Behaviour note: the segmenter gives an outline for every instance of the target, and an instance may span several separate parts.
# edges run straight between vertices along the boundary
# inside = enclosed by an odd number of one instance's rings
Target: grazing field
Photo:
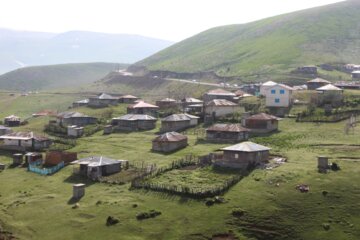
[[[356,127],[351,133],[345,134],[344,130],[345,122],[316,124],[312,123],[297,123],[294,118],[280,120],[279,131],[264,137],[251,137],[251,141],[271,147],[274,154],[279,154],[286,157],[288,161],[279,167],[269,170],[256,169],[224,194],[225,202],[208,207],[204,200],[200,200],[150,191],[129,189],[130,184],[110,184],[93,182],[73,174],[73,166],[68,166],[52,176],[41,176],[27,171],[23,168],[14,168],[8,167],[0,173],[0,226],[19,239],[132,239],[167,239],[200,240],[211,239],[213,235],[231,233],[239,239],[316,239],[344,239],[357,240],[360,236],[360,204],[358,200],[360,196],[360,162],[356,159],[360,150],[360,127]],[[157,128],[150,131],[104,135],[100,131],[91,136],[78,139],[72,151],[78,152],[79,157],[102,155],[117,159],[127,159],[134,163],[156,164],[160,166],[165,166],[189,154],[204,155],[228,145],[207,143],[199,140],[192,130],[187,131],[190,146],[171,154],[162,154],[151,151],[151,141],[155,136],[159,128],[159,122]],[[182,185],[194,185],[200,182],[206,186],[214,185],[234,173],[221,174],[214,172],[209,168],[170,171],[154,180]],[[335,162],[341,167],[341,171],[331,171],[327,174],[318,174],[316,157],[320,155],[330,156],[330,162]],[[72,200],[72,184],[80,182],[86,183],[86,193],[76,209]],[[105,113],[112,110],[114,115],[121,114],[125,108],[125,104],[114,108],[96,109],[78,108],[80,112],[108,117]],[[42,131],[41,125],[49,120],[44,118],[29,119],[29,124],[18,128]],[[16,104],[12,110],[24,116],[41,108],[35,104],[23,103],[29,105],[28,109],[21,110],[23,106]],[[161,215],[151,219],[137,221],[136,214],[151,210],[161,211]],[[0,162],[10,165],[12,156],[5,152],[1,152]],[[310,188],[309,193],[301,193],[294,188],[299,184],[307,184]],[[119,223],[112,226],[106,226],[106,220],[109,215],[119,219]],[[71,100],[65,95],[57,98],[65,103]]]

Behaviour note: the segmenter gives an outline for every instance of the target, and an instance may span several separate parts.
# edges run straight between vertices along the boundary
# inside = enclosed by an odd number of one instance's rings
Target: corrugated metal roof
[[[89,103],[89,99],[84,99],[82,100],[77,101],[74,103],[85,103],[83,104]]]
[[[131,95],[123,95],[125,96],[121,96],[120,99],[126,99],[124,98],[131,99],[138,99],[138,97]]]
[[[129,106],[128,108],[132,109],[139,108],[159,108],[158,106],[154,105],[141,101],[137,103]]]
[[[268,81],[264,83],[260,86],[273,86],[277,85],[277,83],[272,81]]]
[[[264,113],[258,113],[260,114],[256,114],[251,116],[245,119],[258,120],[278,120],[280,119],[275,116]]]
[[[199,119],[199,117],[193,115],[187,114],[173,114],[169,116],[162,119],[161,121],[184,121],[194,119]]]
[[[113,120],[125,120],[130,121],[145,120],[156,121],[157,119],[151,116],[143,114],[128,114],[121,116],[117,118],[113,118]]]
[[[4,118],[9,121],[9,120],[12,121],[20,121],[20,117],[19,117],[15,115],[11,115]]]
[[[195,98],[185,98],[181,101],[183,102],[188,103],[203,103],[203,101]]]
[[[235,145],[224,148],[223,148],[220,150],[227,151],[231,151],[248,152],[254,152],[265,151],[269,151],[271,148],[266,147],[249,141],[245,142],[243,142]]]
[[[106,157],[100,156],[91,156],[93,157],[83,158],[72,162],[72,164],[86,164],[90,166],[100,166],[117,164],[124,162],[127,160],[119,160],[111,159]]]
[[[206,93],[208,95],[216,95],[231,96],[235,96],[235,94],[229,91],[227,91],[223,89],[213,89],[215,90],[211,90]]]
[[[176,132],[168,132],[166,133],[165,133],[156,137],[153,141],[156,142],[174,142],[181,141],[187,139],[187,136],[181,134]]]
[[[210,106],[236,106],[238,105],[230,101],[223,99],[215,99],[213,100],[212,100],[205,105]]]
[[[290,90],[295,90],[293,88],[287,85],[283,84],[278,84],[274,85],[268,88],[268,91],[275,87],[279,87],[284,88]]]
[[[241,124],[215,124],[205,130],[209,131],[213,131],[230,132],[244,132],[249,131],[248,129],[241,126]]]
[[[45,141],[50,139],[44,136],[39,135],[32,132],[12,132],[14,133],[5,134],[7,135],[0,136],[1,139],[5,139],[22,140],[27,140],[34,139],[40,141]]]
[[[93,118],[95,117],[91,117],[82,113],[76,112],[62,112],[57,115],[58,118]]]
[[[109,99],[110,100],[119,99],[119,97],[115,97],[105,93],[102,93],[99,97],[98,95],[98,99]]]
[[[342,89],[335,86],[331,84],[328,84],[324,86],[316,89],[318,91],[342,91]]]
[[[166,98],[159,100],[159,102],[176,102],[176,100],[171,98]]]
[[[310,83],[325,83],[330,84],[331,82],[327,80],[320,78],[317,78],[313,79],[307,82]]]

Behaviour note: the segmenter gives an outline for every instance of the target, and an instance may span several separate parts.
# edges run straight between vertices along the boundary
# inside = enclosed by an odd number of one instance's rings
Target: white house
[[[277,83],[272,81],[270,81],[263,83],[260,87],[260,95],[266,96],[266,93],[267,89],[268,89],[276,85],[277,85]]]
[[[4,141],[3,142],[2,146],[4,147],[9,146],[9,147],[13,146],[15,147],[28,149],[41,150],[49,147],[52,143],[50,139],[44,136],[41,136],[36,134],[32,132],[14,132],[9,134],[1,136],[0,135],[0,139]]]
[[[268,88],[265,95],[266,97],[266,107],[273,107],[286,108],[291,106],[292,102],[292,96],[293,88],[283,84],[277,84],[273,86]]]
[[[240,110],[242,110],[241,109],[238,104],[236,104],[230,101],[223,99],[214,99],[206,104],[205,107],[205,113],[208,115],[214,115],[217,117],[221,117],[232,114]]]

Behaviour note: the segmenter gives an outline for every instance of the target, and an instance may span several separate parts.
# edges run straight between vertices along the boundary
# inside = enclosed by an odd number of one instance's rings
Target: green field
[[[360,128],[356,127],[353,133],[346,135],[344,131],[345,122],[323,124],[305,123],[296,123],[294,119],[285,119],[280,122],[279,131],[266,137],[252,137],[252,141],[269,146],[274,154],[281,154],[287,158],[289,162],[271,170],[256,169],[230,189],[224,196],[226,202],[209,207],[205,205],[205,200],[198,200],[144,190],[129,190],[129,184],[119,185],[114,184],[96,183],[74,176],[72,166],[68,166],[52,176],[42,176],[28,172],[22,168],[8,168],[0,174],[0,225],[19,239],[174,239],[210,239],[214,234],[231,232],[240,239],[352,239],[357,240],[360,236],[360,204],[358,200],[360,196],[360,162],[356,161],[360,151]],[[159,123],[156,130],[132,133],[118,133],[104,136],[101,131],[89,137],[77,139],[77,146],[71,151],[77,151],[80,157],[95,155],[102,155],[118,159],[125,159],[135,162],[153,163],[164,167],[188,154],[204,155],[227,145],[198,142],[193,130],[188,130],[189,146],[172,154],[155,153],[151,151],[151,142],[159,128]],[[213,179],[214,184],[222,180],[222,176],[215,176],[208,168],[191,170],[173,170],[154,180],[164,182],[186,182],[190,184],[212,184],[208,180]],[[10,110],[6,104],[12,103],[11,111],[20,115],[25,116],[44,107],[31,103],[32,95],[24,103],[21,97],[14,101],[9,95],[4,95],[0,104],[1,109]],[[341,167],[341,171],[318,174],[316,156],[327,155]],[[72,183],[86,182],[86,194],[79,202],[79,208],[73,210],[72,193]],[[98,116],[106,116],[110,110],[115,116],[125,111],[125,104],[112,109],[98,109],[78,108],[82,112]],[[50,99],[58,104],[63,101],[65,107],[70,100],[67,95],[39,95],[33,97],[41,102]],[[29,124],[20,128],[41,131],[43,123],[49,121],[47,117],[28,120]],[[155,218],[139,221],[135,216],[140,212],[147,212],[151,210],[162,211],[161,215]],[[120,220],[119,224],[109,227],[105,225],[107,216],[114,216]],[[307,184],[311,187],[309,193],[301,193],[294,188],[299,184]],[[0,162],[10,164],[11,156],[3,152],[0,158]],[[240,209],[245,213],[241,216],[233,217],[232,212]],[[330,230],[323,229],[328,223]],[[184,174],[178,171],[189,171]]]

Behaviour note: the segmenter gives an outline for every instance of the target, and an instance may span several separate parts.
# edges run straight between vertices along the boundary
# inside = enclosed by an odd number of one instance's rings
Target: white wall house
[[[277,83],[272,81],[270,81],[263,83],[260,87],[260,95],[266,96],[266,93],[268,89],[276,85],[277,85]]]
[[[265,93],[266,99],[266,107],[282,107],[286,108],[290,106],[291,106],[293,99],[292,100],[292,95],[293,89],[290,87],[286,85],[282,84],[278,84],[276,85],[271,87],[266,90],[266,95]]]

